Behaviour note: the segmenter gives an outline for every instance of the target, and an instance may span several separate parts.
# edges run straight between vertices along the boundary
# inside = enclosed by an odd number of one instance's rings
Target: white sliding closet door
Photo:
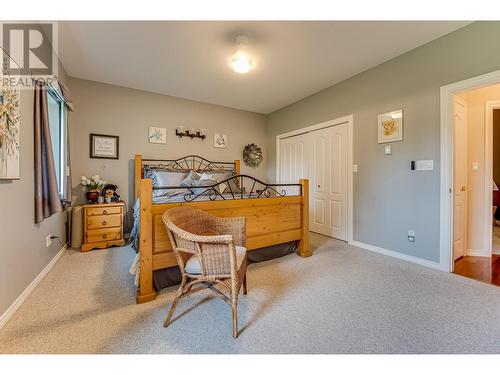
[[[348,216],[348,124],[345,123],[280,140],[280,183],[296,183],[301,178],[308,178],[310,182],[310,231],[347,241],[348,232],[347,228]]]
[[[348,192],[348,181],[347,177],[348,167],[348,124],[344,123],[310,133],[313,152],[312,158],[314,166],[311,173],[310,198],[310,230],[322,234],[343,240],[347,240]]]
[[[304,134],[280,140],[280,174],[279,178],[281,183],[296,183],[303,178],[308,178],[309,165],[308,164],[308,134]]]

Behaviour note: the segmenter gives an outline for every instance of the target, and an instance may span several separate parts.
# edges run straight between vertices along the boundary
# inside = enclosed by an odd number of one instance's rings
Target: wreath
[[[254,168],[258,167],[261,162],[262,162],[263,158],[263,156],[261,148],[257,146],[258,145],[251,143],[253,144],[250,144],[246,145],[243,151],[243,158],[245,165]]]

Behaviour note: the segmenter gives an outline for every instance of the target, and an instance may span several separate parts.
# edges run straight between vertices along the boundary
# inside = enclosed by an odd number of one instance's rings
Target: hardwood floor
[[[455,268],[454,273],[465,277],[500,286],[500,255],[493,255],[492,258],[483,257],[467,256],[458,259],[455,263]]]

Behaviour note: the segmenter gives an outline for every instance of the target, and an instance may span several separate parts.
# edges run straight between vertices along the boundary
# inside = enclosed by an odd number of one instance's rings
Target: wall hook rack
[[[198,138],[202,140],[206,139],[206,133],[205,129],[196,130],[195,128],[185,130],[184,127],[178,127],[175,134],[180,138],[186,137],[190,137],[191,139]]]

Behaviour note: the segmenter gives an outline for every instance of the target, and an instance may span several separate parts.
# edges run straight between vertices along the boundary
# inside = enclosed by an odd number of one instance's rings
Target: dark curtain
[[[34,91],[34,154],[35,176],[35,223],[39,223],[56,213],[63,210],[61,199],[59,195],[54,161],[52,149],[50,131],[48,118],[47,93],[47,88],[44,82],[36,81]]]

